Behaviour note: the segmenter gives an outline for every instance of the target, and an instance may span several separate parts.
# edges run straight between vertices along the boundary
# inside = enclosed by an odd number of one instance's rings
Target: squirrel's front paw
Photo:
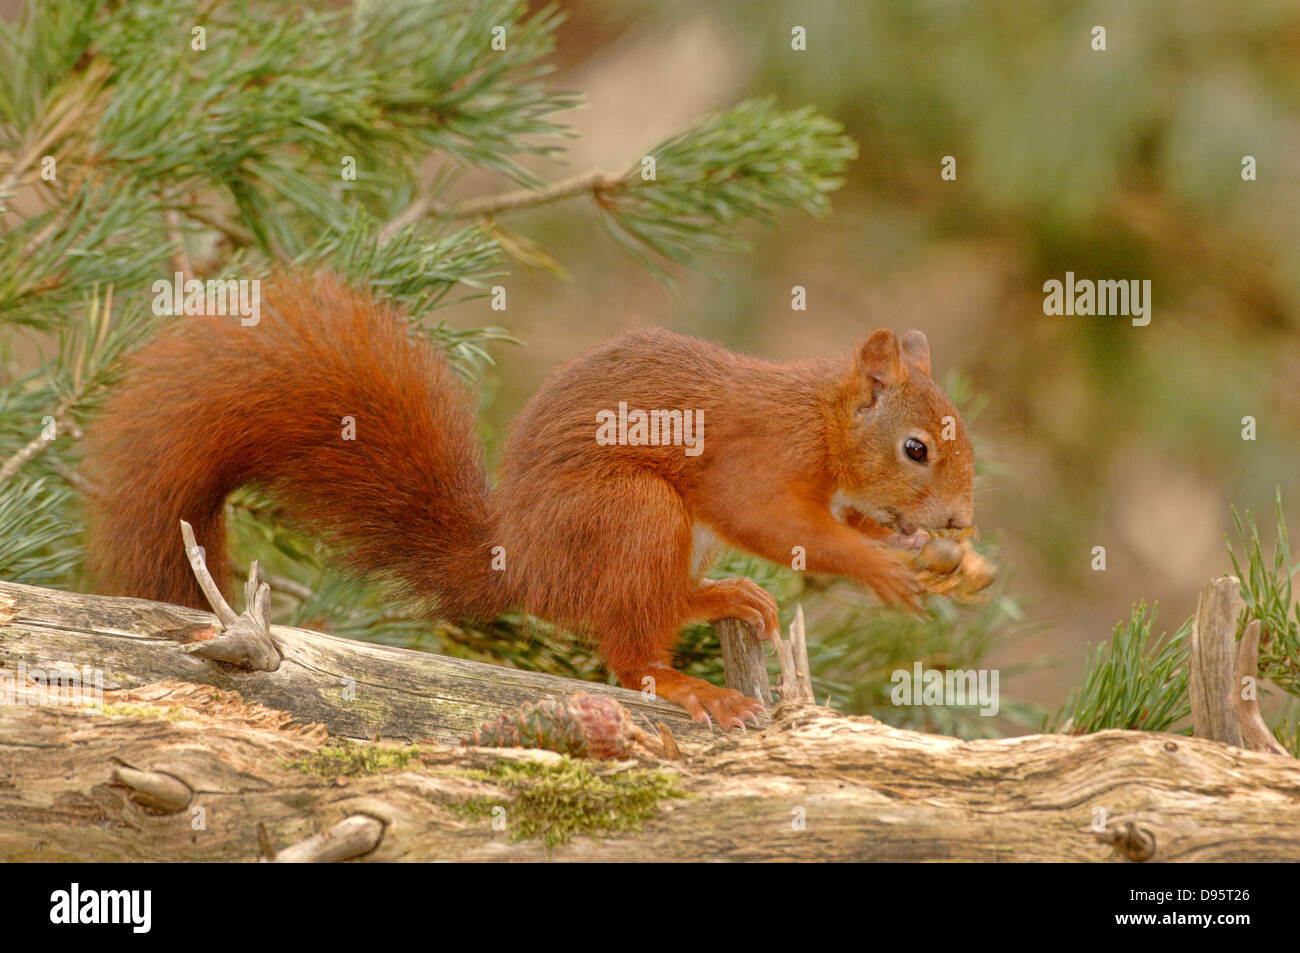
[[[925,591],[917,574],[909,564],[892,561],[885,556],[873,571],[870,584],[874,591],[882,601],[888,604],[901,604],[915,612],[919,612],[922,598]]]
[[[781,632],[777,602],[767,591],[750,579],[741,577],[703,582],[693,595],[690,615],[692,620],[713,623],[723,619],[738,619],[747,623],[758,638],[772,642]]]

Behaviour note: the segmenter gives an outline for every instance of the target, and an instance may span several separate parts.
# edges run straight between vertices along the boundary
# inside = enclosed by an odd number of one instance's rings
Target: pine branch
[[[429,193],[420,197],[384,226],[381,237],[428,216],[444,219],[485,218],[589,194],[594,199],[602,224],[619,245],[670,287],[672,283],[654,255],[692,266],[704,252],[748,250],[741,228],[750,219],[770,224],[775,210],[796,207],[816,216],[829,213],[828,193],[841,186],[843,170],[858,151],[839,125],[807,108],[782,113],[771,101],[751,101],[706,119],[645,153],[656,162],[654,178],[644,178],[640,163],[619,176],[592,171],[553,184],[452,203],[438,203]]]
[[[78,530],[66,519],[71,502],[69,491],[45,476],[35,479],[19,479],[5,485],[0,497],[0,579],[36,585],[51,585],[67,575],[81,558],[74,541]]]
[[[17,452],[8,458],[0,468],[0,486],[11,478],[27,463],[45,450],[52,441],[42,432],[22,446]],[[68,414],[75,401],[75,397],[68,397],[63,400],[53,414],[53,426],[56,433],[63,433],[68,422]]]
[[[1239,623],[1238,638],[1251,621],[1258,619],[1263,627],[1260,649],[1260,675],[1292,695],[1300,696],[1300,605],[1293,606],[1292,579],[1300,569],[1300,564],[1292,567],[1289,560],[1289,539],[1282,506],[1280,485],[1276,490],[1275,512],[1276,532],[1272,556],[1266,557],[1253,514],[1248,509],[1243,520],[1233,506],[1231,513],[1243,553],[1240,561],[1231,540],[1227,541],[1234,573],[1241,582],[1241,594],[1246,606]]]
[[[712,116],[646,152],[655,162],[655,178],[646,180],[639,165],[624,175],[625,187],[598,205],[601,222],[612,237],[641,264],[666,283],[672,284],[652,255],[690,265],[703,253],[746,251],[750,247],[741,230],[750,219],[770,224],[777,209],[796,208],[818,217],[829,212],[828,194],[840,186],[847,163],[857,155],[857,148],[838,123],[807,107],[782,113],[770,100],[747,101],[732,109]]]
[[[606,195],[624,184],[623,178],[596,171],[591,171],[539,189],[526,189],[449,204],[437,204],[429,195],[421,196],[396,217],[386,224],[381,232],[381,240],[390,237],[402,228],[426,217],[458,219],[489,217],[502,213],[535,207],[589,193],[599,202]]]
[[[220,233],[236,248],[253,246],[256,238],[251,231],[237,223],[212,213],[200,206],[193,204],[187,204],[180,206],[166,205],[168,209],[176,209],[194,221]]]
[[[42,424],[40,433],[18,449],[0,467],[0,485],[10,479],[23,467],[51,448],[59,437],[68,434],[80,438],[81,432],[77,417],[115,376],[117,358],[141,339],[146,323],[142,307],[129,307],[115,317],[113,289],[110,285],[101,298],[97,293],[92,294],[75,321],[70,321],[60,334],[60,354],[57,362],[14,386],[24,390],[32,380],[46,385],[26,393],[28,400],[15,415],[25,423],[37,417],[50,419],[50,424]],[[33,397],[36,407],[56,398],[58,402],[52,413],[33,415]],[[51,425],[54,437],[47,437],[46,428]],[[4,407],[0,404],[0,419],[4,416]]]
[[[1083,685],[1050,720],[1045,720],[1045,730],[1079,734],[1114,728],[1154,731],[1167,731],[1190,715],[1188,687],[1188,660],[1191,620],[1187,620],[1170,636],[1163,634],[1151,640],[1159,605],[1153,605],[1149,615],[1144,604],[1140,603],[1132,609],[1129,619],[1116,625],[1110,645],[1099,645],[1089,655]]]
[[[0,180],[0,224],[8,214],[8,202],[19,186],[28,184],[28,172],[43,156],[56,153],[72,167],[85,160],[89,131],[103,104],[102,92],[111,72],[104,62],[93,62],[81,71],[74,70],[75,59],[89,42],[88,30],[94,7],[84,6],[79,11],[64,3],[39,15],[34,4],[28,7],[14,29],[0,25],[0,59],[10,80],[0,91],[0,116],[9,133],[25,130],[17,141],[5,134],[0,152],[0,166],[6,169]],[[66,75],[58,72],[60,65],[70,70]],[[62,39],[70,45],[61,48],[56,45]]]

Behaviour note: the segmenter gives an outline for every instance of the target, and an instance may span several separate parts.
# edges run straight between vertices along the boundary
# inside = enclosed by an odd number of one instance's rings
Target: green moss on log
[[[578,835],[598,836],[640,830],[643,822],[656,814],[662,800],[686,797],[675,776],[656,770],[630,769],[601,770],[588,761],[563,757],[557,760],[517,762],[501,760],[488,770],[463,772],[467,775],[500,786],[506,798],[478,797],[449,805],[456,814],[469,819],[490,818],[501,807],[511,841],[541,838],[549,851]]]
[[[390,770],[401,770],[407,768],[420,751],[419,746],[406,746],[365,744],[346,742],[323,747],[306,758],[285,762],[288,767],[306,774],[327,778],[336,778],[340,776],[374,775]]]

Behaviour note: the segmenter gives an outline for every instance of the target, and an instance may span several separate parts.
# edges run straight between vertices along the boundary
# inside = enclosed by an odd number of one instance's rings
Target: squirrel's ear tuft
[[[902,353],[905,360],[914,367],[928,376],[932,376],[929,345],[926,337],[920,330],[911,330],[904,335],[901,342]]]
[[[907,371],[903,363],[898,340],[891,329],[877,329],[870,334],[859,350],[857,356],[858,368],[863,375],[885,386],[897,385],[906,379]]]

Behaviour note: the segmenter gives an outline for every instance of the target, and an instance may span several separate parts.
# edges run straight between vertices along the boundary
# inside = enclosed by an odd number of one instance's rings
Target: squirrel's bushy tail
[[[401,314],[328,276],[291,274],[263,283],[261,322],[244,328],[237,318],[184,317],[132,357],[124,381],[88,434],[84,470],[93,485],[87,570],[102,591],[206,608],[184,554],[178,520],[190,521],[217,583],[229,591],[223,504],[228,493],[243,484],[261,485],[292,520],[333,547],[348,568],[394,580],[406,595],[449,618],[489,618],[509,605],[499,573],[492,573],[493,517],[483,452],[476,435],[474,407],[464,386],[434,346],[413,336]]]

